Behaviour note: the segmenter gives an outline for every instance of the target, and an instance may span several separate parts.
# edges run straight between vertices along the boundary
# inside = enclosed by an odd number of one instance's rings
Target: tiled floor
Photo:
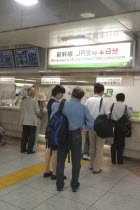
[[[38,164],[45,160],[40,154],[44,154],[44,145],[39,148],[37,153],[32,155],[22,154],[19,153],[19,146],[17,141],[12,141],[5,146],[0,146],[0,178],[5,177],[5,175],[13,173],[19,171],[20,176],[18,175],[21,178],[18,183],[12,185],[8,185],[8,183],[3,183],[8,186],[0,190],[0,210],[20,210],[24,209],[31,210],[29,209],[40,210],[140,210],[140,177],[135,174],[134,173],[139,171],[140,167],[139,163],[134,162],[126,161],[123,167],[117,167],[111,166],[110,159],[109,157],[104,157],[103,173],[95,175],[88,169],[88,164],[82,165],[80,177],[80,182],[81,184],[79,192],[75,193],[72,192],[70,187],[71,171],[71,164],[66,163],[65,173],[67,177],[65,188],[63,192],[57,192],[56,190],[55,181],[53,181],[49,178],[45,179],[43,177],[43,172],[36,171],[36,174],[29,178],[28,178],[28,172],[22,179],[21,170],[25,168],[29,168],[34,170],[33,167]],[[1,189],[3,184],[2,182],[0,183]],[[32,164],[34,166],[31,168]],[[10,177],[9,182],[10,184]]]

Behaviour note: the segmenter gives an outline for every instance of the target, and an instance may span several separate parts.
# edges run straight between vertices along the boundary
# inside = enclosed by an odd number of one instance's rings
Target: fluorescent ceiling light
[[[78,81],[76,82],[83,83],[90,83],[87,81]]]
[[[36,82],[36,80],[30,80],[26,79],[28,80],[24,79],[14,79],[17,81],[25,81]]]
[[[34,5],[38,3],[38,0],[13,0],[25,6],[30,6]]]
[[[79,36],[65,37],[61,38],[65,43],[65,41],[72,45],[80,45],[91,44],[92,42],[92,40],[85,36],[81,36],[83,35]]]
[[[37,82],[35,81],[37,80],[30,80],[26,79],[28,80],[25,79],[25,81]]]
[[[91,18],[95,17],[95,14],[93,13],[81,13],[81,17],[86,18]]]
[[[14,83],[18,86],[32,86],[33,84],[21,83]]]
[[[0,77],[0,80],[11,79],[16,79],[12,77],[8,78],[10,77]]]
[[[82,45],[89,44],[89,43],[87,39],[79,39],[77,40],[73,40],[69,41],[70,44],[75,45]]]

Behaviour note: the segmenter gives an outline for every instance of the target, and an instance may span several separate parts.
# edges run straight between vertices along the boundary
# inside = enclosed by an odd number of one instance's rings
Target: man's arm
[[[4,131],[0,130],[0,134],[2,135],[2,140],[5,145],[6,143],[6,137],[4,133]]]
[[[108,119],[110,115],[110,110],[107,102],[105,100],[104,103],[104,109],[105,113],[103,113],[107,115],[106,116]]]
[[[53,103],[53,110],[50,117],[51,119],[53,115],[58,111],[59,107],[59,103]]]
[[[129,118],[130,119],[132,115],[132,113],[129,107],[127,105],[127,114]]]
[[[38,117],[40,115],[40,111],[38,103],[36,99],[35,100],[35,113]]]
[[[89,131],[93,130],[94,126],[94,120],[92,116],[87,108],[87,107],[84,106],[84,112],[86,124],[86,129]]]

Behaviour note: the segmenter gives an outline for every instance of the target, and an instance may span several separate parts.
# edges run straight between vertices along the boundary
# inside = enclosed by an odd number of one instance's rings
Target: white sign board
[[[122,78],[117,78],[113,77],[115,78],[108,77],[104,78],[106,77],[97,77],[96,82],[104,85],[112,86],[113,84],[113,86],[117,85],[121,85],[122,83]]]
[[[4,77],[6,78],[0,78],[0,84],[15,84],[15,78],[8,78]]]
[[[94,67],[121,67],[132,66],[131,47],[131,43],[126,43],[119,43],[107,44],[99,45],[87,46],[75,47],[65,48],[49,49],[48,54],[48,69],[55,68],[73,68]]]
[[[49,78],[44,77],[42,78],[41,79],[41,84],[46,85],[59,85],[60,83],[60,78],[58,77],[59,78],[51,77],[47,77]]]

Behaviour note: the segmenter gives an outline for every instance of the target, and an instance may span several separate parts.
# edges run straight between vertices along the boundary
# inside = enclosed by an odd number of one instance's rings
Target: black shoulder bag
[[[131,123],[128,117],[127,110],[127,106],[126,104],[125,109],[123,116],[117,121],[116,122],[116,128],[120,134],[121,135],[123,135],[125,137],[131,137],[131,133],[132,135],[131,130]]]
[[[95,120],[94,125],[94,129],[98,136],[104,139],[107,138],[109,138],[114,136],[113,128],[113,124],[111,118],[112,111],[114,106],[114,103],[111,108],[111,111],[110,116],[111,117],[107,118],[106,114],[99,114],[99,115]],[[101,99],[99,109],[99,113],[100,113],[102,105],[103,99]]]

